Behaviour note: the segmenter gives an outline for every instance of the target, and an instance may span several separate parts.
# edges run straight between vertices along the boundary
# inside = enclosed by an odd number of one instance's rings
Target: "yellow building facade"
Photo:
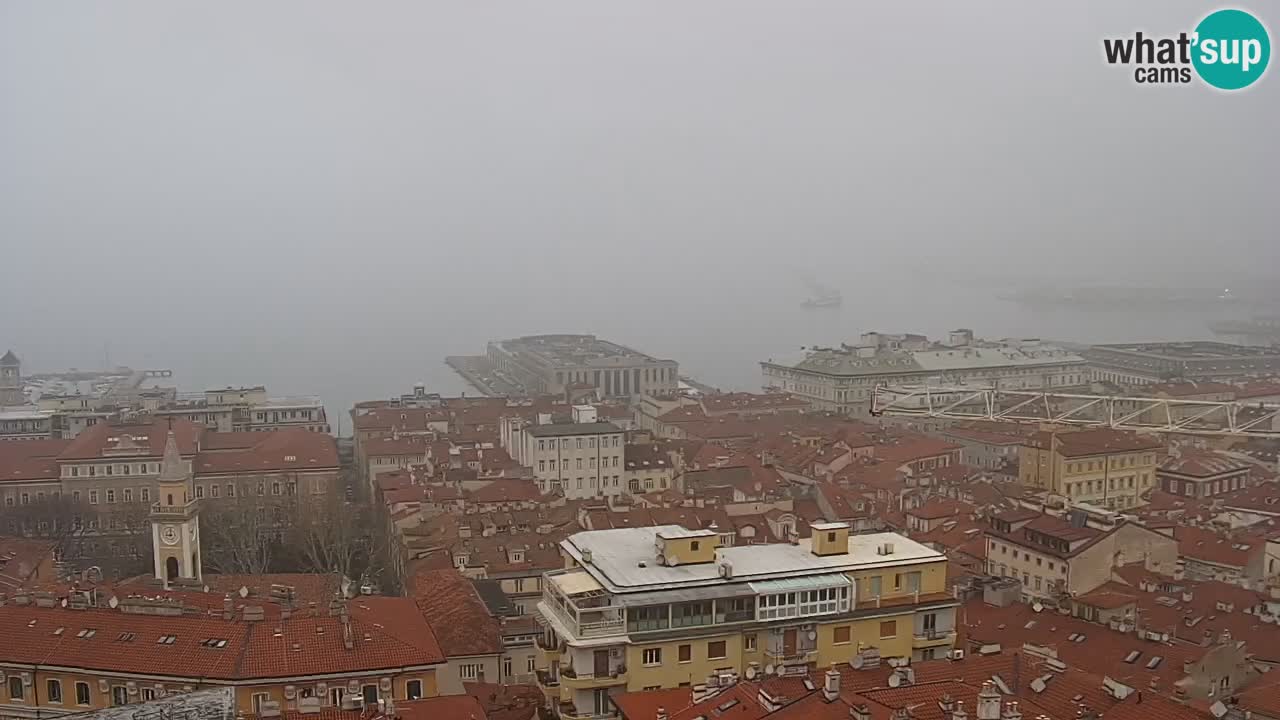
[[[601,718],[615,714],[609,697],[620,692],[699,685],[726,674],[746,678],[791,673],[874,657],[922,659],[947,656],[955,643],[955,600],[946,591],[946,559],[939,553],[894,533],[851,535],[845,523],[812,524],[812,537],[793,543],[720,548],[715,531],[693,531],[677,526],[590,531],[576,534],[560,544],[567,568],[547,575],[538,614],[546,630],[539,642],[539,684],[562,719]]]
[[[1163,444],[1156,438],[1107,429],[1072,432],[1038,433],[1020,449],[1019,473],[1022,484],[1042,489],[1064,497],[1074,504],[1084,503],[1115,510],[1130,508],[1144,504],[1143,496],[1155,487],[1155,475]]]

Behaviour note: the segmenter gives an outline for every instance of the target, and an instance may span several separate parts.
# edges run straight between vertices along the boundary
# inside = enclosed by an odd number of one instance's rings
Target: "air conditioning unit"
[[[949,654],[949,658],[952,660],[963,660],[965,656],[965,650],[961,649],[952,649]]]
[[[347,695],[343,697],[341,704],[341,709],[349,711],[362,710],[364,707],[364,699],[362,695],[354,694],[356,695]]]

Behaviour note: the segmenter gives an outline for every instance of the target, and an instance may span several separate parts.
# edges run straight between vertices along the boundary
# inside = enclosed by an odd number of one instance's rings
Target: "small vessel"
[[[842,297],[838,290],[814,282],[808,282],[812,295],[801,304],[803,308],[839,308],[842,304]]]

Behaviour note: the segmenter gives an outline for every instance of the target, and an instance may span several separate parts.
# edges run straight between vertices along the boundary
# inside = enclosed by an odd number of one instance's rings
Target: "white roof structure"
[[[847,553],[822,556],[815,555],[807,538],[796,543],[760,544],[720,548],[716,552],[716,562],[670,566],[658,564],[655,547],[657,536],[678,537],[687,530],[679,525],[598,530],[575,533],[560,543],[562,549],[576,560],[605,589],[612,593],[640,592],[723,585],[944,561],[942,554],[897,533],[875,533],[849,536]],[[731,578],[721,577],[721,564],[732,567]],[[880,549],[887,544],[892,545],[892,554],[881,554]],[[590,562],[583,562],[583,550],[590,550]]]

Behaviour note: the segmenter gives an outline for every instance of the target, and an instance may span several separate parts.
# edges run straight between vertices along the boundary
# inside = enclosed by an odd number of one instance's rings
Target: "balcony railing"
[[[813,659],[817,652],[816,648],[793,648],[789,649],[781,647],[766,647],[765,654],[769,657],[777,661],[785,663],[798,663],[807,662]]]
[[[948,642],[954,641],[956,634],[954,629],[928,629],[914,631],[913,639],[916,644],[923,643]]]
[[[621,666],[606,674],[577,674],[570,668],[562,668],[560,681],[567,687],[574,689],[585,689],[612,686],[628,682],[629,677],[625,667]]]
[[[612,720],[618,717],[617,712],[600,713],[596,713],[588,711],[580,711],[573,705],[568,703],[560,704],[558,713],[562,720]]]
[[[558,687],[560,683],[559,678],[555,676],[548,670],[539,669],[535,671],[537,683],[540,687],[549,688]]]

